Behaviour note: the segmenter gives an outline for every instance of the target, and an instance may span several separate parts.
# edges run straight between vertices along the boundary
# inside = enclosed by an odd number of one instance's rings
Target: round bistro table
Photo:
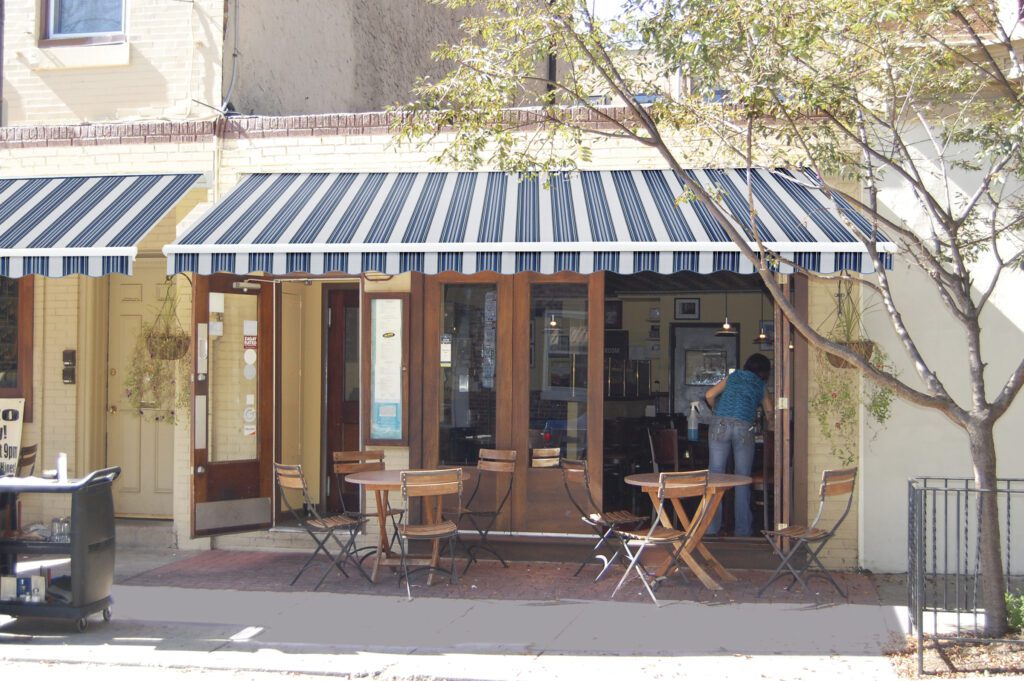
[[[372,491],[375,496],[379,530],[376,560],[370,578],[372,582],[376,582],[380,566],[401,566],[400,556],[391,550],[387,526],[389,493],[401,491],[401,476],[404,470],[398,469],[358,472],[346,475],[345,481],[359,486],[366,491]],[[434,539],[432,556],[408,556],[406,562],[410,565],[429,565],[437,568],[437,560],[433,557],[438,555],[439,541]],[[434,504],[424,504],[428,522],[434,522]],[[432,571],[428,577],[429,584],[434,573]],[[463,471],[463,481],[469,476]]]
[[[721,473],[710,473],[706,490],[692,518],[685,512],[680,498],[671,499],[672,505],[683,527],[689,534],[682,551],[680,557],[706,587],[712,590],[719,590],[724,588],[697,559],[694,554],[699,553],[709,568],[715,572],[720,580],[730,582],[738,581],[712,554],[703,542],[703,537],[727,490],[734,487],[751,484],[753,479],[749,476]],[[670,527],[671,523],[658,497],[659,473],[645,473],[626,476],[624,482],[630,485],[640,487],[648,494],[655,508],[659,510],[659,515],[664,526]],[[659,577],[666,577],[672,566],[672,560],[667,558],[657,573]],[[703,517],[703,521],[696,526],[692,525],[694,517]]]

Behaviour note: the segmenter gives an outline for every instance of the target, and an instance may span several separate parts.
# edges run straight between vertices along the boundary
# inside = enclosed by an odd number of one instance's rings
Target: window
[[[31,278],[19,279],[0,278],[0,397],[22,397],[26,398],[25,411],[25,421],[31,420],[32,391],[32,340],[33,318],[33,288]]]
[[[125,16],[125,0],[43,0],[44,15],[43,32],[44,40],[59,42],[65,44],[83,44],[121,42],[125,40],[124,32]]]

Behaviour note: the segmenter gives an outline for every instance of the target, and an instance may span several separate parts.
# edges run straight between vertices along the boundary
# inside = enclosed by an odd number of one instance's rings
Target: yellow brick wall
[[[75,123],[146,118],[210,118],[214,112],[192,100],[219,106],[223,44],[224,0],[193,0],[189,2],[168,2],[164,0],[132,0],[127,3],[127,45],[39,47],[41,0],[7,0],[4,31],[4,87],[5,111],[2,118],[5,125]]]
[[[806,507],[808,521],[813,519],[819,508],[819,496],[822,474],[824,470],[845,467],[832,453],[829,442],[822,434],[813,413],[808,420],[808,440],[807,483],[808,496]],[[855,492],[853,506],[836,536],[829,543],[821,555],[822,561],[826,566],[852,570],[858,566],[858,501],[860,481]],[[830,317],[834,318],[836,283],[812,280],[809,287],[808,304],[809,320],[812,326],[821,330],[830,323]],[[823,517],[824,526],[829,528],[844,508],[834,502],[828,502]],[[815,392],[815,375],[817,366],[812,349],[810,356],[809,396]],[[853,372],[853,369],[831,369],[835,371]],[[853,451],[859,451],[859,446],[855,446]],[[851,465],[858,466],[859,460]]]

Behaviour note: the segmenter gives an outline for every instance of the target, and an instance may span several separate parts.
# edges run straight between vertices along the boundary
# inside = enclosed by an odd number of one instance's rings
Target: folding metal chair
[[[460,511],[460,520],[467,517],[480,538],[479,543],[465,547],[469,558],[463,572],[467,571],[472,563],[477,562],[476,552],[486,551],[499,560],[506,569],[508,564],[488,540],[489,534],[508,499],[512,490],[517,454],[515,450],[480,449],[475,486],[465,505]],[[473,508],[473,503],[481,489],[485,477],[493,478],[495,483],[495,496],[500,492],[500,479],[503,475],[507,477],[507,483],[499,502],[490,509]]]
[[[781,562],[771,577],[758,591],[758,597],[787,570],[792,576],[788,589],[798,582],[804,589],[810,591],[803,575],[814,565],[844,599],[847,595],[820,561],[819,555],[846,518],[851,508],[857,473],[856,468],[824,470],[821,483],[819,510],[810,526],[790,526],[776,530],[766,530],[762,532]],[[829,528],[822,527],[828,523],[823,517],[827,501],[833,497],[841,497],[833,501],[841,501],[845,495],[845,506],[838,518]],[[794,560],[801,556],[805,558],[803,566],[798,569],[794,566]],[[783,549],[787,540],[791,543],[788,550]]]
[[[360,566],[355,549],[355,537],[366,522],[341,514],[321,516],[312,501],[300,465],[287,465],[275,463],[274,468],[282,502],[298,523],[313,539],[317,543],[314,551],[289,584],[294,585],[299,578],[313,563],[319,554],[323,553],[330,562],[317,584],[315,590],[320,588],[333,566],[347,578],[348,574],[341,565],[349,560],[364,577],[370,579]],[[294,507],[289,499],[288,490],[301,491],[303,507]],[[327,547],[327,543],[332,537],[340,550],[336,557]],[[348,532],[348,539],[345,543],[335,534],[339,531]],[[308,516],[300,511],[308,512]]]
[[[396,523],[402,572],[399,579],[404,575],[408,599],[412,600],[409,578],[412,573],[425,570],[430,574],[437,572],[447,573],[452,584],[457,583],[458,576],[455,567],[455,542],[458,532],[458,523],[445,519],[442,511],[443,497],[447,495],[457,495],[457,508],[462,508],[462,468],[451,469],[416,471],[405,471],[401,473],[401,490],[407,514],[411,499],[424,498],[424,522],[416,524],[408,523]],[[434,545],[429,565],[409,570],[409,543],[411,539],[432,541]],[[439,568],[440,540],[448,539],[451,562],[450,569]]]
[[[384,450],[367,450],[365,451],[338,451],[332,453],[333,464],[332,471],[341,504],[342,514],[365,523],[370,518],[376,518],[376,514],[368,514],[358,509],[351,509],[347,507],[345,500],[344,489],[346,475],[367,471],[377,471],[385,469],[384,456]],[[377,552],[377,546],[367,546],[356,549],[356,553],[364,552],[360,562]],[[399,523],[405,510],[388,507],[386,515],[394,519],[396,516]],[[391,539],[392,547],[397,537],[394,532]]]
[[[594,581],[598,581],[618,558],[625,564],[621,548],[616,548],[610,558],[600,553],[601,549],[612,541],[620,541],[615,533],[616,529],[628,526],[636,526],[643,522],[643,518],[625,510],[619,510],[602,512],[591,494],[587,460],[567,460],[562,460],[563,483],[569,500],[580,514],[580,519],[598,536],[598,541],[592,548],[588,556],[582,561],[574,575],[576,577],[591,560],[596,559],[603,565]],[[574,487],[583,491],[574,492]]]
[[[666,547],[671,563],[666,578],[674,570],[681,570],[686,566],[679,560],[682,555],[697,548],[690,541],[691,533],[699,536],[709,519],[706,504],[701,504],[698,512],[692,520],[689,531],[678,529],[672,526],[664,501],[689,497],[705,497],[709,474],[705,470],[698,471],[660,473],[657,497],[659,502],[652,510],[651,522],[648,530],[616,530],[616,534],[622,539],[622,544],[630,561],[629,565],[612,594],[612,599],[632,572],[636,572],[654,603],[659,604],[654,592],[662,578],[649,579],[647,570],[642,561],[642,555],[649,546],[661,545]]]

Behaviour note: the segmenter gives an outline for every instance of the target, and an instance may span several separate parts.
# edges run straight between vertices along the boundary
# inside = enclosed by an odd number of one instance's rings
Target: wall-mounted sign
[[[447,368],[451,367],[452,357],[452,336],[449,334],[442,334],[440,342],[440,366],[443,368]]]
[[[21,444],[22,427],[24,403],[24,398],[9,398],[0,400],[0,475],[15,475]]]
[[[379,298],[371,300],[371,331],[370,440],[402,440],[404,436],[402,424],[403,362],[403,300],[394,298]]]

